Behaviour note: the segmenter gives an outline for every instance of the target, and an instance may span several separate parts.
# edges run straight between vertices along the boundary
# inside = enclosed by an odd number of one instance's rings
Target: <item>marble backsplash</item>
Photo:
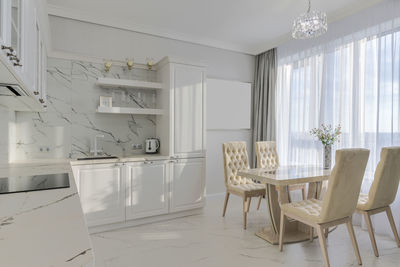
[[[102,64],[91,63],[79,61],[49,58],[47,73],[47,111],[42,113],[17,112],[15,117],[16,125],[16,160],[48,158],[76,158],[90,155],[92,147],[94,136],[103,134],[105,138],[99,138],[98,145],[106,154],[120,156],[127,156],[144,152],[141,150],[133,150],[133,144],[144,144],[145,138],[154,137],[156,132],[155,123],[155,116],[140,115],[108,114],[96,113],[100,96],[113,96],[113,106],[127,106],[147,108],[155,107],[156,92],[151,90],[113,89],[101,88],[95,84],[98,77],[106,77],[152,81],[156,81],[156,72],[143,69],[129,69],[119,66],[113,66],[109,72],[105,72]]]

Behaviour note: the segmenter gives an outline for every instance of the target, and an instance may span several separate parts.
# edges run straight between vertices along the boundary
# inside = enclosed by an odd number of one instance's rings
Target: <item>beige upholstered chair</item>
[[[243,198],[244,229],[246,229],[247,219],[247,214],[249,210],[252,197],[259,197],[258,205],[257,209],[259,209],[261,199],[265,195],[266,191],[265,185],[258,184],[247,178],[238,176],[237,173],[239,170],[248,169],[249,167],[248,156],[245,142],[232,142],[228,143],[223,143],[223,150],[224,170],[225,178],[226,194],[222,217],[225,216],[229,195],[232,194],[237,195]]]
[[[389,221],[398,247],[400,247],[400,242],[398,234],[392,214],[390,206],[394,201],[396,196],[400,178],[400,147],[391,147],[389,148],[383,148],[381,151],[380,161],[377,166],[373,183],[368,194],[360,194],[356,211],[364,216],[368,229],[369,234],[375,255],[377,258],[379,256],[370,216],[377,213],[386,212]]]
[[[272,141],[260,141],[256,143],[257,168],[277,168],[279,165],[279,159],[278,154],[276,148],[276,142]],[[299,185],[293,185],[289,186],[289,191],[300,190],[302,191],[302,196],[304,201],[306,198],[306,194],[305,190],[306,188],[305,184],[301,184]]]
[[[279,240],[279,245],[281,252],[283,243],[285,216],[295,219],[312,227],[310,233],[310,239],[313,240],[313,233],[312,229],[316,227],[326,267],[330,266],[327,252],[326,241],[324,230],[330,227],[341,224],[346,223],[359,264],[362,264],[351,220],[352,215],[355,211],[363,177],[368,160],[369,154],[369,150],[363,149],[343,149],[336,151],[335,164],[329,179],[329,186],[323,200],[313,199],[304,200],[299,202],[289,203],[281,205],[280,235]]]

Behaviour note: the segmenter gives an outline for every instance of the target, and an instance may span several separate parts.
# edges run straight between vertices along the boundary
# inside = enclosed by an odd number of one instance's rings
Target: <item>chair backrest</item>
[[[279,159],[278,154],[276,148],[276,142],[272,141],[261,141],[256,143],[257,167],[258,168],[277,168],[279,165]]]
[[[238,170],[249,169],[249,165],[248,156],[246,148],[246,142],[230,142],[223,144],[223,157],[224,163],[225,185],[228,186],[229,184],[236,185],[241,184],[245,184],[249,183],[248,179],[237,175]]]
[[[365,205],[370,209],[374,209],[384,207],[392,204],[395,199],[398,189],[400,177],[400,147],[386,147],[381,150],[380,160],[375,171],[374,180],[371,186],[369,193],[368,201]]]
[[[369,150],[365,149],[342,149],[336,151],[335,160],[335,165],[331,173],[329,180],[329,186],[323,200],[321,213],[320,214],[320,222],[327,222],[350,216],[354,213],[357,204],[363,178],[369,155]]]

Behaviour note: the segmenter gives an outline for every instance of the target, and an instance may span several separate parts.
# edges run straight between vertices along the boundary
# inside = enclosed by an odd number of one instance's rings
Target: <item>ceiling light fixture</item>
[[[292,37],[296,39],[307,39],[316,37],[321,35],[327,32],[327,17],[325,12],[311,10],[311,0],[308,0],[308,8],[307,12],[302,14],[294,21],[293,26]]]

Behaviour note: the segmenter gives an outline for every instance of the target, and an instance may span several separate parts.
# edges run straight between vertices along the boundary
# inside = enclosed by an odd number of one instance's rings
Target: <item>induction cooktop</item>
[[[45,190],[59,189],[64,188],[69,188],[70,186],[68,173],[60,173],[58,174],[39,175],[29,176],[16,176],[4,177],[0,178],[0,194],[5,194],[25,192]]]

